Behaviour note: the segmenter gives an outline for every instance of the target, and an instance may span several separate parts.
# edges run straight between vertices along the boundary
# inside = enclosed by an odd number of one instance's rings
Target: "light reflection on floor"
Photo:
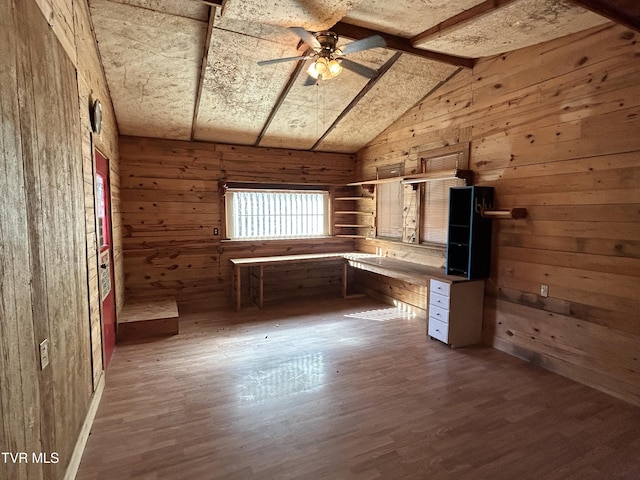
[[[397,307],[383,308],[349,314],[345,314],[345,317],[354,318],[377,321],[384,321],[396,319],[407,319],[415,317],[415,313],[406,310],[399,306]]]
[[[320,352],[301,355],[288,360],[275,367],[257,371],[244,377],[242,381],[238,386],[239,399],[241,404],[256,404],[270,399],[281,398],[300,393],[316,391],[324,385],[325,369],[324,355]]]

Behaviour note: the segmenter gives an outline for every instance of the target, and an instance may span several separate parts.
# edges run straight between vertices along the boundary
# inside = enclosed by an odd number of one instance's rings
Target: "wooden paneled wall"
[[[88,275],[93,374],[94,387],[98,382],[103,371],[102,358],[102,338],[100,310],[101,298],[98,281],[98,253],[95,211],[95,149],[100,150],[109,161],[112,211],[112,233],[114,254],[115,292],[118,313],[122,309],[124,298],[124,281],[119,183],[118,131],[113,108],[106,80],[99,57],[88,6],[85,1],[75,1],[74,6],[74,25],[79,96],[79,106],[81,123],[82,157],[84,180],[84,199],[87,237]],[[90,117],[90,107],[95,99],[101,100],[103,108],[102,132],[98,135],[92,132]]]
[[[78,3],[82,0],[34,0],[38,6],[47,22],[55,34],[56,38],[67,54],[68,57],[75,66],[77,61],[77,54],[75,38],[74,3]]]
[[[0,479],[62,479],[87,411],[92,392],[86,237],[78,87],[74,65],[33,1],[11,0],[0,4],[0,55],[3,65],[0,71],[0,236],[0,379],[0,452],[28,453],[28,462],[0,461]],[[40,369],[39,343],[49,340],[49,367]],[[58,453],[59,463],[34,463],[31,454],[43,452],[50,461],[52,453]]]
[[[68,467],[94,389],[103,374],[94,208],[93,151],[96,146],[111,160],[117,286],[123,291],[122,246],[119,220],[117,126],[94,38],[86,0],[11,0],[0,7],[0,54],[3,64],[0,74],[0,108],[2,115],[0,138],[3,173],[0,177],[0,294],[0,375],[2,382],[0,401],[0,452],[58,453],[59,462],[54,464],[0,462],[0,478],[23,479],[30,478],[61,479]],[[99,137],[91,133],[89,117],[89,104],[98,97],[104,106],[103,132]],[[39,342],[49,339],[50,365],[42,371],[39,364]],[[119,292],[120,309],[124,295]]]
[[[283,241],[223,241],[222,209],[223,200],[220,182],[224,180],[233,181],[305,184],[310,183],[348,183],[355,175],[355,161],[353,156],[329,153],[322,153],[193,142],[174,141],[134,137],[120,137],[122,216],[124,234],[125,280],[127,296],[175,295],[181,310],[230,306],[231,267],[229,258],[288,254],[353,250],[352,239],[334,239]],[[267,299],[276,299],[295,291],[297,296],[317,292],[319,283],[339,286],[341,272],[338,265],[328,269],[311,270],[303,269],[276,271],[269,274]],[[217,236],[212,233],[214,228],[220,229]]]
[[[462,71],[448,83],[401,118],[358,154],[358,178],[369,178],[377,165],[405,161],[409,171],[415,167],[414,152],[471,140],[471,163],[479,184],[495,187],[498,207],[526,207],[530,216],[521,220],[494,220],[493,266],[486,290],[484,318],[484,341],[490,345],[640,405],[640,133],[640,35],[622,27],[609,25],[479,62],[473,71]],[[540,297],[540,285],[549,285],[549,298]],[[376,248],[369,242],[360,242],[363,248]],[[424,257],[432,261],[431,250]]]

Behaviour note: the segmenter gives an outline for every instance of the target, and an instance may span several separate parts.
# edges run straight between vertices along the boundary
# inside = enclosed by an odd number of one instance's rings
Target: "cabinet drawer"
[[[449,297],[434,292],[430,292],[429,299],[430,305],[434,305],[449,311]]]
[[[449,311],[434,305],[429,305],[429,317],[434,318],[444,323],[449,324]]]
[[[430,292],[437,293],[441,295],[448,296],[450,295],[450,284],[448,283],[432,279],[430,281]]]
[[[428,327],[428,335],[441,341],[448,344],[448,325],[430,316]]]

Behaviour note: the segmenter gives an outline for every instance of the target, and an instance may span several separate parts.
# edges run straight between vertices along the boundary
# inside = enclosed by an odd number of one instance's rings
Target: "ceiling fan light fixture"
[[[342,67],[339,61],[332,58],[322,57],[318,57],[310,66],[307,72],[309,75],[315,79],[327,80],[333,78],[341,73]]]
[[[318,57],[310,66],[308,70],[309,75],[316,79],[325,79],[331,77],[329,67],[329,60],[323,57]]]
[[[343,68],[340,63],[337,59],[332,59],[328,64],[328,68],[330,73],[333,78],[341,73]]]
[[[304,81],[305,86],[317,84],[314,80],[326,80],[337,77],[344,68],[361,76],[370,79],[376,75],[377,70],[342,57],[358,52],[387,45],[382,35],[376,35],[351,42],[341,47],[337,47],[338,35],[330,31],[324,31],[312,33],[301,27],[289,27],[308,47],[307,52],[302,56],[298,56],[258,61],[261,66],[284,62],[313,60],[307,71],[309,77]]]

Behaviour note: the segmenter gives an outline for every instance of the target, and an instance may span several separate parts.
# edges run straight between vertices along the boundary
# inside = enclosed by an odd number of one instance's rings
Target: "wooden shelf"
[[[355,214],[368,215],[372,215],[375,213],[372,211],[336,211],[335,214]]]
[[[397,176],[399,177],[392,177],[365,181],[349,183],[348,186],[364,186],[381,184],[388,183],[398,182],[402,181],[404,177]]]
[[[403,184],[413,184],[457,178],[465,179],[468,184],[472,183],[473,176],[473,172],[469,170],[456,169],[450,170],[446,170],[416,174],[405,176],[402,181]]]
[[[375,196],[373,191],[368,194],[363,186],[359,185],[345,185],[337,193],[333,200],[353,203],[333,203],[333,221],[332,232],[333,236],[341,238],[362,239],[369,238],[375,231],[374,219],[375,217]]]
[[[354,196],[350,197],[335,197],[334,200],[348,201],[351,200],[371,200],[375,197],[369,196]]]
[[[403,184],[415,184],[438,180],[442,180],[454,178],[462,178],[466,180],[468,184],[472,183],[473,173],[471,170],[454,169],[437,171],[435,172],[420,173],[403,176],[394,177],[349,183],[348,186],[353,186],[372,187],[376,185],[388,183],[399,182]]]

